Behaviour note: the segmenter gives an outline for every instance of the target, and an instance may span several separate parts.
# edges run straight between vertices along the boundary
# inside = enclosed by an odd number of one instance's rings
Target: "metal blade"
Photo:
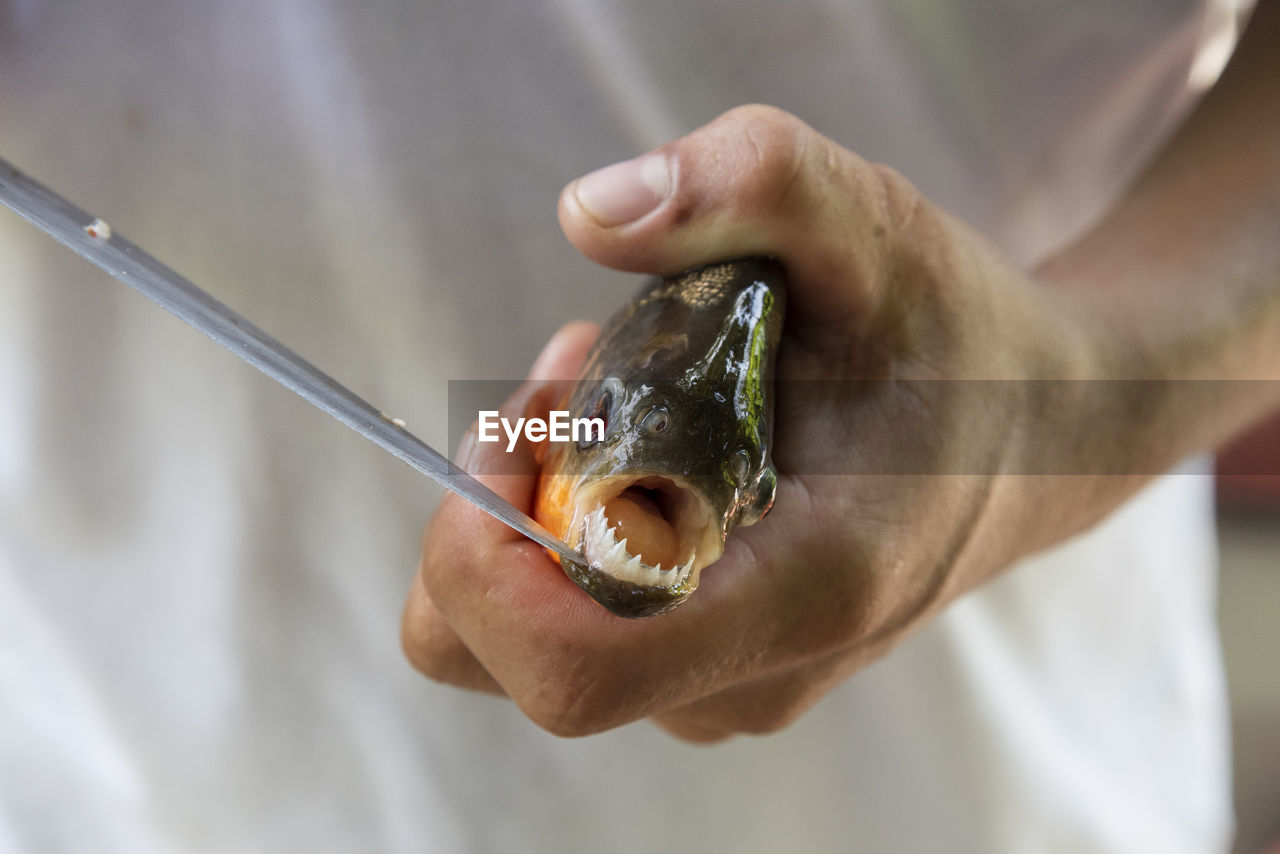
[[[533,520],[375,408],[209,294],[121,236],[112,234],[107,224],[80,209],[0,158],[0,202],[71,250],[149,298],[287,388],[440,484],[539,544],[578,564],[586,560]]]

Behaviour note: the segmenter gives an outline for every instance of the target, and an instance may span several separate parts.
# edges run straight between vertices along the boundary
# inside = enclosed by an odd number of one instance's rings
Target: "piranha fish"
[[[721,557],[727,536],[735,527],[759,522],[772,506],[777,478],[770,456],[773,401],[772,378],[785,307],[785,278],[781,265],[767,258],[748,258],[694,269],[666,279],[652,279],[609,321],[590,353],[564,407],[576,416],[602,419],[606,430],[581,436],[578,441],[546,445],[533,513],[539,522],[585,556],[586,564],[559,561],[570,578],[603,606],[619,616],[635,618],[659,615],[683,603],[698,585],[701,570]]]

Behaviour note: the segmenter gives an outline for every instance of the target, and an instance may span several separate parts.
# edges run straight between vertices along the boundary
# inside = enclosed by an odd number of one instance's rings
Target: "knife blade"
[[[95,218],[0,157],[0,202],[37,228],[115,278],[127,284],[282,385],[423,474],[540,545],[575,563],[584,564],[586,559],[526,515],[387,416],[220,301],[120,235],[113,233],[105,220]]]

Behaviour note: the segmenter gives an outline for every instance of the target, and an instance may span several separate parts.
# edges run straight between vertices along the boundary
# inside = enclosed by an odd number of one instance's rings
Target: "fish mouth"
[[[569,577],[606,608],[620,616],[636,618],[654,616],[675,608],[697,587],[701,569],[718,559],[723,552],[724,538],[719,518],[710,503],[695,488],[665,475],[603,477],[580,488],[576,497],[573,528],[575,545],[586,559],[585,565],[560,561]]]

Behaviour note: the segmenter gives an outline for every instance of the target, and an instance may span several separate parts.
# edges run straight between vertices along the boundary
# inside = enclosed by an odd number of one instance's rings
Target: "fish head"
[[[560,507],[559,524],[548,525],[587,557],[586,564],[561,563],[571,578],[608,609],[622,616],[641,617],[662,613],[678,605],[697,587],[701,570],[722,556],[727,536],[735,527],[760,521],[772,505],[778,476],[770,460],[773,351],[781,331],[781,295],[766,282],[747,281],[726,294],[710,318],[707,306],[668,299],[640,301],[628,328],[648,331],[632,337],[611,329],[589,359],[582,379],[575,383],[568,405],[572,417],[603,421],[603,431],[584,431],[579,439],[560,445],[544,469],[539,502],[541,518],[556,517],[546,507]]]

